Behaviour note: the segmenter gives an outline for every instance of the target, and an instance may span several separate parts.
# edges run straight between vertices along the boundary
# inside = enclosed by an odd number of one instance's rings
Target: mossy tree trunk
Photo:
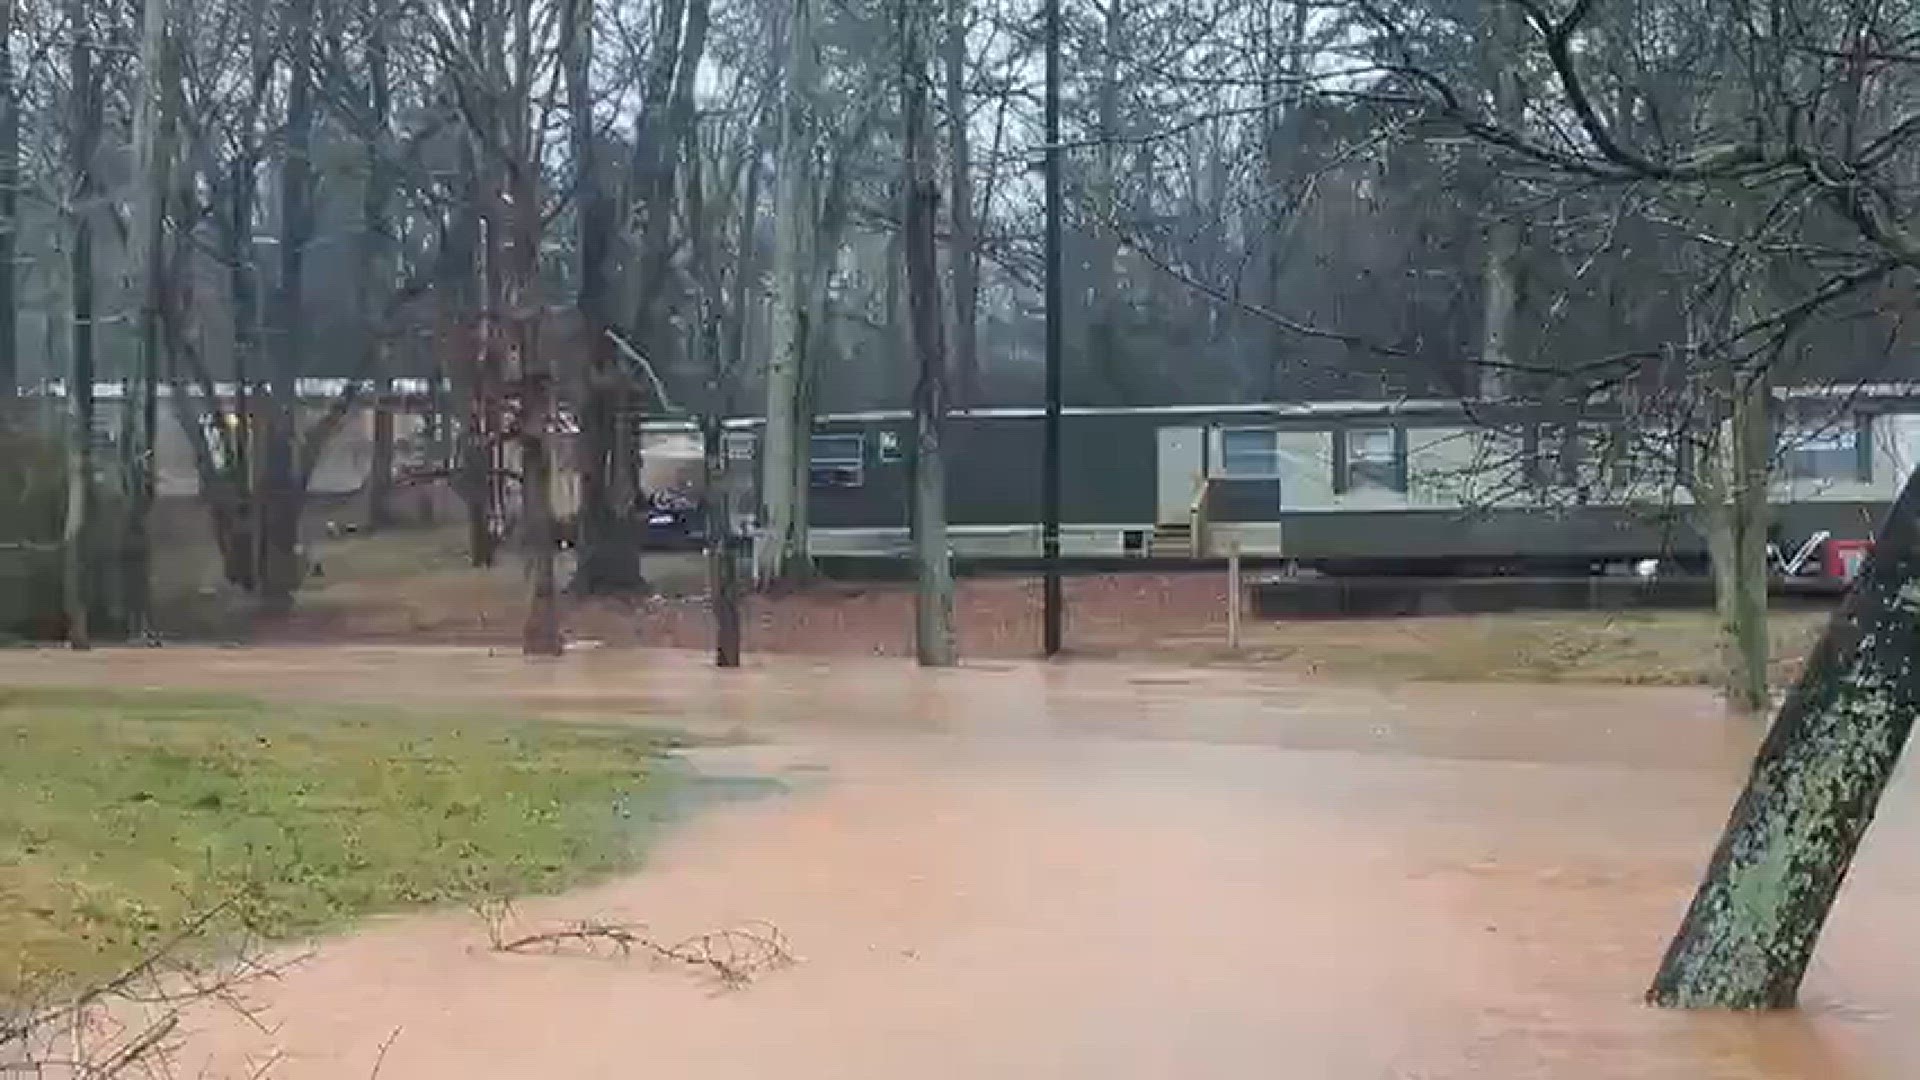
[[[1792,1007],[1830,908],[1906,743],[1920,702],[1920,480],[1910,478],[1877,536],[1875,551],[1854,589],[1829,625],[1759,752],[1746,788],[1736,804],[1703,881],[1647,995],[1654,1005],[1691,1008],[1772,1009]]]

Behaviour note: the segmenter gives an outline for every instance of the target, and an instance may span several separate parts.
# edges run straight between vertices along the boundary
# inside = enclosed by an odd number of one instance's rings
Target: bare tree
[[[949,252],[952,298],[954,372],[958,380],[959,396],[963,403],[975,400],[979,390],[980,364],[978,337],[981,259],[973,177],[974,167],[971,132],[972,114],[966,83],[968,76],[967,38],[972,7],[971,0],[948,0],[945,21],[944,71],[948,137],[951,242]]]
[[[692,240],[693,267],[697,290],[694,352],[706,366],[707,375],[700,420],[702,447],[702,486],[709,602],[715,630],[714,654],[716,667],[740,667],[742,650],[741,596],[732,517],[732,488],[725,438],[725,420],[731,411],[740,355],[729,348],[721,323],[727,296],[717,251],[717,235],[723,228],[719,215],[710,215],[698,129],[689,130],[686,152],[686,217]],[[741,171],[745,176],[735,274],[744,273],[758,208],[758,163],[751,148],[741,155]],[[733,318],[744,321],[744,313],[735,308]]]
[[[936,172],[927,98],[929,75],[924,48],[926,18],[914,0],[898,0],[901,93],[906,157],[902,188],[904,199],[905,269],[918,381],[914,400],[915,450],[913,461],[913,542],[916,566],[916,653],[922,667],[948,667],[958,662],[953,619],[954,584],[948,544],[945,469],[942,440],[947,408],[947,365],[936,239],[940,186]]]
[[[1908,280],[1920,264],[1920,242],[1909,229],[1920,135],[1913,91],[1920,68],[1907,53],[1912,11],[1875,2],[1783,7],[1762,20],[1732,8],[1677,11],[1665,36],[1636,34],[1637,6],[1577,2],[1562,8],[1512,0],[1525,17],[1527,55],[1545,71],[1545,99],[1524,126],[1489,115],[1423,61],[1412,25],[1374,8],[1397,91],[1407,101],[1551,177],[1658,190],[1684,236],[1718,253],[1730,272],[1720,292],[1732,313],[1723,328],[1686,345],[1686,364],[1729,393],[1728,500],[1763,505],[1766,389],[1783,342],[1816,314],[1897,273]],[[1920,693],[1909,659],[1920,631],[1912,597],[1920,594],[1920,488],[1911,477],[1882,527],[1865,576],[1832,622],[1770,732],[1696,897],[1648,996],[1661,1005],[1774,1009],[1792,1004],[1831,904],[1909,734]],[[1717,544],[1743,580],[1732,605],[1755,616],[1764,610],[1762,544],[1748,518]],[[1649,106],[1650,73],[1679,90],[1691,113],[1682,119]],[[1741,200],[1765,210],[1726,220],[1725,206]],[[1771,286],[1776,276],[1813,282],[1786,292]],[[1635,355],[1602,377],[1618,379],[1644,358]],[[1661,65],[1652,73],[1634,65],[1651,53]],[[1765,259],[1769,274],[1748,272],[1755,259]]]
[[[68,644],[75,649],[91,649],[96,564],[95,529],[92,519],[95,501],[95,399],[94,219],[97,214],[96,158],[103,124],[100,79],[96,67],[94,29],[87,0],[68,0],[66,28],[68,40],[67,194],[65,208],[69,232],[68,270],[70,297],[70,364],[67,382],[67,510],[63,539],[65,612]]]
[[[374,405],[373,451],[367,482],[366,527],[376,532],[393,526],[393,511],[395,433],[394,396],[388,352],[389,329],[386,308],[395,277],[392,209],[395,181],[389,160],[392,155],[392,82],[389,44],[394,10],[385,0],[371,0],[363,7],[366,68],[364,167],[359,248],[360,282],[359,306],[364,368],[383,377]]]
[[[801,412],[812,310],[805,303],[815,248],[812,177],[816,142],[817,87],[815,25],[816,0],[791,0],[786,21],[786,54],[773,213],[775,217],[774,286],[769,348],[766,420],[760,456],[760,496],[762,512],[755,561],[756,582],[764,587],[805,576],[810,562],[805,502],[808,482],[808,451],[811,423],[803,424]]]
[[[152,554],[149,522],[155,491],[154,485],[158,387],[164,366],[163,310],[165,305],[166,244],[164,234],[174,170],[172,106],[178,99],[172,85],[177,78],[170,0],[144,0],[140,42],[137,98],[133,120],[133,159],[138,176],[130,245],[139,306],[136,375],[126,401],[127,421],[121,426],[128,488],[123,563],[125,613],[129,635],[150,634]]]
[[[1517,307],[1518,273],[1521,242],[1520,227],[1510,200],[1489,199],[1487,212],[1492,216],[1486,230],[1483,278],[1483,305],[1478,393],[1485,399],[1502,398],[1514,359],[1512,352]],[[1497,122],[1512,127],[1521,121],[1524,110],[1521,69],[1516,57],[1521,14],[1515,5],[1496,0],[1487,6],[1488,29],[1482,44],[1484,77],[1492,88],[1492,110]],[[1498,174],[1502,163],[1496,154],[1489,153],[1487,189],[1490,195],[1503,190]]]
[[[278,211],[280,221],[278,278],[269,310],[272,334],[266,393],[261,405],[260,462],[262,477],[256,501],[261,558],[258,585],[262,608],[275,615],[289,611],[304,570],[299,558],[304,486],[300,484],[299,383],[308,347],[305,291],[307,254],[314,235],[313,135],[320,107],[315,90],[315,0],[290,0],[285,12],[286,109],[279,169]]]
[[[10,423],[20,381],[18,313],[15,263],[19,248],[19,213],[21,113],[20,93],[14,69],[18,33],[17,0],[0,0],[0,423]]]
[[[629,382],[615,352],[611,249],[617,209],[608,191],[598,146],[601,136],[595,120],[591,72],[594,43],[594,6],[591,0],[568,0],[562,9],[570,146],[574,173],[576,288],[575,302],[584,344],[580,410],[581,437],[575,457],[581,494],[578,516],[579,546],[572,591],[593,594],[634,591],[642,587],[638,529],[630,505],[637,493],[623,479],[621,455],[632,449],[619,431],[630,399]]]

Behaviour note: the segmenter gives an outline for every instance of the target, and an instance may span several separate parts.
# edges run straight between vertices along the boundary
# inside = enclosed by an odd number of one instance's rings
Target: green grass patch
[[[497,895],[555,891],[634,864],[669,801],[662,796],[673,780],[661,737],[642,729],[322,705],[280,706],[246,698],[165,693],[0,688],[0,997],[83,983],[126,966],[197,913],[235,898],[233,923],[278,939],[324,930],[369,913]]]

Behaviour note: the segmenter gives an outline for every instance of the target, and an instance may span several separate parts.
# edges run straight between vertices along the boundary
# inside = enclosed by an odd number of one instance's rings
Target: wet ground
[[[892,661],[780,662],[725,676],[682,654],[593,651],[548,665],[460,650],[167,650],[93,655],[0,654],[0,681],[121,682],[612,715],[749,739],[693,756],[711,774],[785,776],[789,793],[707,811],[663,845],[645,873],[583,894],[521,905],[529,928],[583,918],[644,920],[663,938],[760,918],[780,927],[802,961],[731,993],[636,960],[490,954],[478,920],[461,912],[394,919],[325,945],[280,983],[259,988],[266,1030],[217,1015],[197,1018],[182,1064],[189,1076],[203,1058],[238,1076],[277,1051],[276,1078],[363,1077],[389,1077],[1274,1077],[1832,1078],[1920,1076],[1920,876],[1915,789],[1900,781],[1839,905],[1798,1013],[1756,1017],[1663,1014],[1637,1003],[1742,776],[1755,737],[1697,690],[1414,685],[1380,690],[1218,670],[1010,664],[928,675]]]

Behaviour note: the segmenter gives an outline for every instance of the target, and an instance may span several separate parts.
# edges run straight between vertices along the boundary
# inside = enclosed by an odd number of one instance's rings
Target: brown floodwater
[[[282,980],[255,988],[264,1028],[216,1011],[191,1018],[179,1068],[240,1076],[277,1054],[272,1077],[368,1077],[401,1078],[1293,1077],[1312,1078],[1902,1078],[1920,1075],[1920,868],[1914,786],[1898,781],[1841,900],[1796,1013],[1760,1016],[1673,1014],[1638,1002],[1735,792],[1756,737],[1698,690],[1577,687],[1350,686],[1214,670],[1010,664],[928,675],[894,661],[775,662],[724,675],[678,653],[591,651],[549,664],[456,649],[167,650],[74,657],[51,653],[0,654],[0,681],[184,685],[399,702],[451,701],[613,717],[751,737],[746,744],[691,752],[694,767],[719,776],[785,775],[788,793],[705,811],[671,832],[641,873],[579,894],[521,904],[518,924],[534,929],[586,918],[644,922],[665,939],[760,918],[779,926],[800,962],[730,993],[640,960],[490,953],[480,921],[464,911],[396,917],[320,945]]]

